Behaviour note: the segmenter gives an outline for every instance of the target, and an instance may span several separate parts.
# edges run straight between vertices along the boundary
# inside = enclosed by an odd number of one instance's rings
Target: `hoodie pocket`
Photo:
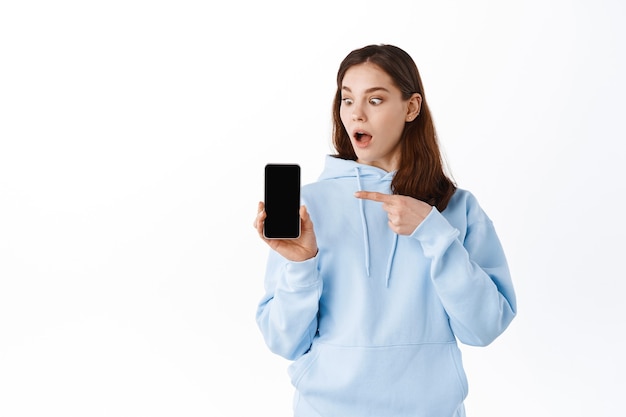
[[[461,363],[460,352],[455,342],[377,347],[336,346],[315,342],[312,350],[288,367],[292,382],[303,400],[322,415],[426,415],[430,417],[451,416],[461,405],[467,393],[465,378]]]
[[[293,386],[297,388],[299,383],[302,378],[315,362],[318,359],[320,348],[314,343],[310,350],[295,361],[290,365],[288,369],[288,373],[291,379]]]
[[[460,391],[463,398],[467,397],[468,391],[468,383],[466,374],[463,368],[462,363],[461,353],[457,345],[450,345],[450,353],[452,361],[455,367],[457,376],[458,378]]]

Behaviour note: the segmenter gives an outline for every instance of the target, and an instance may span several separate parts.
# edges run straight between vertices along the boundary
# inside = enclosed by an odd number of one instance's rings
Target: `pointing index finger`
[[[357,198],[365,199],[380,202],[387,202],[389,201],[391,196],[390,195],[377,192],[365,191],[358,191],[353,195]]]

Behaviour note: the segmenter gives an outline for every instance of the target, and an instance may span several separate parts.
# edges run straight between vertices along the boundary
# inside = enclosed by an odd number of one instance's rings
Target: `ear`
[[[407,108],[407,113],[405,118],[406,122],[410,122],[414,120],[419,114],[421,109],[422,97],[419,93],[415,93],[409,98]]]

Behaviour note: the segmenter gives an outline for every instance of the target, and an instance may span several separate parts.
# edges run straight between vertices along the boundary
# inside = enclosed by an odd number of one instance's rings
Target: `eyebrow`
[[[383,87],[373,87],[366,90],[364,92],[368,94],[377,91],[382,91],[389,92],[389,90]],[[348,92],[352,92],[350,88],[346,86],[343,86],[342,89]]]

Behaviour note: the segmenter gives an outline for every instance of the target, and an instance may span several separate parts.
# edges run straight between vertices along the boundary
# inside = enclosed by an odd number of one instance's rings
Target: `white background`
[[[507,331],[488,348],[462,347],[471,389],[466,405],[469,416],[613,416],[623,414],[625,353],[624,270],[624,127],[626,3],[619,1],[321,1],[310,3],[283,1],[3,1],[0,10],[0,416],[290,416],[292,390],[286,372],[288,362],[267,351],[253,318],[261,295],[266,249],[251,226],[262,191],[262,168],[268,161],[301,163],[305,183],[315,180],[330,149],[330,111],[338,62],[351,50],[372,43],[393,43],[408,51],[418,63],[445,155],[458,186],[471,190],[494,221],[508,256],[519,300],[519,314]]]

